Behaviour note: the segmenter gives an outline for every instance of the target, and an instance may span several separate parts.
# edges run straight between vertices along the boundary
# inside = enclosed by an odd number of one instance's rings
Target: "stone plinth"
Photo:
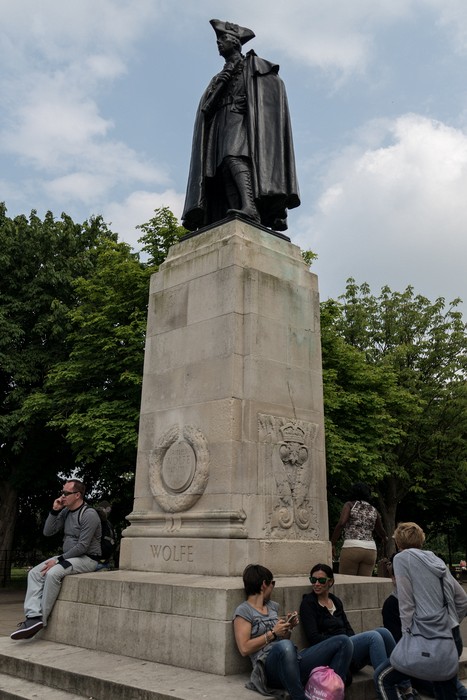
[[[231,675],[252,670],[249,659],[241,657],[236,648],[233,634],[232,617],[235,608],[245,599],[241,577],[223,577],[115,571],[65,577],[59,599],[54,607],[48,626],[41,634],[42,639],[103,652],[107,652],[221,675]],[[381,606],[393,587],[390,579],[342,576],[336,575],[335,593],[342,599],[350,622],[356,632],[372,629],[381,625]],[[299,609],[303,594],[311,591],[308,577],[277,577],[274,596],[283,612]],[[293,631],[293,638],[299,649],[307,646],[299,627]]]
[[[134,505],[121,546],[120,568],[126,570],[221,576],[240,575],[246,564],[253,561],[264,564],[280,575],[306,574],[311,560],[329,560],[324,444],[322,381],[317,277],[307,269],[298,247],[237,218],[177,244],[151,280]]]

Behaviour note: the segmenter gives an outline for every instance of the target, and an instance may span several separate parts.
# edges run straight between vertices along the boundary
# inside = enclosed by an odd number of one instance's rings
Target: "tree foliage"
[[[415,494],[419,507],[438,511],[441,503],[451,517],[455,511],[460,515],[467,490],[467,445],[465,440],[467,424],[466,380],[467,362],[465,326],[457,299],[446,307],[443,297],[432,303],[409,287],[402,294],[384,287],[378,297],[373,296],[367,284],[359,286],[349,279],[345,293],[336,301],[331,300],[322,304],[322,336],[328,472],[331,492],[343,497],[352,481],[367,480],[377,494],[386,528],[392,532],[400,503]]]
[[[304,261],[308,267],[311,267],[314,261],[318,258],[318,254],[312,251],[312,250],[306,249],[308,250],[302,250],[301,253],[302,257]]]
[[[128,245],[105,239],[94,250],[94,268],[86,277],[77,277],[74,281],[77,303],[68,313],[69,330],[67,336],[69,351],[66,357],[51,368],[41,391],[35,392],[27,401],[26,410],[32,414],[38,413],[48,417],[48,425],[63,433],[73,453],[75,470],[91,485],[99,484],[99,488],[108,492],[115,489],[120,474],[133,470],[136,446],[146,322],[146,310],[150,269],[139,262],[138,256],[131,252]]]
[[[135,465],[145,336],[149,278],[166,256],[169,248],[185,232],[167,208],[158,209],[149,223],[141,225],[143,249],[150,257],[145,263],[112,233],[100,217],[77,225],[65,214],[57,221],[49,211],[42,222],[34,210],[29,217],[7,218],[4,204],[0,210],[0,252],[3,275],[0,284],[0,382],[1,402],[0,425],[2,437],[0,456],[0,550],[10,552],[17,511],[23,524],[48,509],[61,475],[83,477],[94,497],[105,496],[113,500],[118,516],[122,518],[131,510],[132,484]]]
[[[154,215],[149,221],[136,227],[143,232],[143,236],[137,240],[143,244],[141,250],[147,254],[149,258],[148,264],[152,267],[158,267],[166,258],[170,247],[179,241],[182,236],[188,233],[186,229],[178,223],[178,221],[168,207],[162,207],[155,210]]]
[[[2,272],[0,283],[0,534],[1,564],[5,564],[12,543],[18,505],[18,495],[31,506],[46,494],[50,496],[56,487],[56,474],[67,467],[71,456],[70,449],[62,433],[49,425],[46,417],[25,410],[26,402],[33,393],[42,387],[51,368],[66,357],[69,350],[68,335],[70,328],[68,313],[78,300],[73,281],[79,275],[87,274],[93,264],[91,252],[99,239],[110,236],[98,218],[77,226],[65,213],[57,221],[49,211],[42,221],[33,210],[29,217],[8,218],[4,204],[0,204],[0,261]]]

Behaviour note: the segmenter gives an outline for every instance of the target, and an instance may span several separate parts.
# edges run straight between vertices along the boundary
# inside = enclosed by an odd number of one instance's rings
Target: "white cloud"
[[[364,72],[374,53],[374,33],[378,28],[387,26],[410,16],[418,0],[351,0],[295,0],[291,3],[286,3],[281,0],[237,0],[233,10],[231,3],[223,2],[210,3],[219,19],[235,21],[250,27],[257,35],[255,44],[268,50],[267,59],[272,46],[278,48],[296,62],[339,74],[339,80],[355,73]],[[205,15],[209,11],[203,3],[186,8],[190,14]]]
[[[88,145],[82,159],[83,169],[78,169],[71,173],[53,178],[43,183],[44,191],[57,201],[71,201],[75,199],[89,205],[102,203],[110,194],[112,190],[120,185],[127,186],[131,183],[139,183],[157,185],[168,184],[168,178],[165,172],[153,165],[145,162],[142,158],[136,159],[133,151],[121,143],[108,142],[97,146]]]
[[[39,88],[31,93],[15,110],[15,123],[1,134],[1,143],[4,151],[16,154],[23,159],[29,160],[34,167],[40,170],[59,169],[68,169],[73,163],[73,159],[81,159],[88,145],[99,137],[105,137],[112,126],[110,121],[104,119],[99,115],[97,105],[83,95],[62,97],[59,85],[46,86],[42,82]]]
[[[335,160],[328,170],[325,187],[311,219],[299,222],[302,232],[300,239],[319,254],[317,269],[324,269],[324,285],[328,274],[341,281],[340,292],[348,276],[379,285],[388,284],[403,288],[412,283],[421,294],[436,288],[436,296],[461,296],[467,300],[467,285],[464,268],[467,257],[467,209],[465,205],[465,193],[467,189],[467,135],[461,131],[417,115],[410,114],[388,123],[386,133],[382,133],[382,123],[378,126],[385,144],[390,138],[391,144],[378,147],[368,148],[355,145]],[[313,232],[311,241],[305,230]]]
[[[166,173],[128,146],[112,137],[115,122],[101,113],[99,99],[103,90],[127,69],[127,63],[138,42],[158,16],[159,4],[148,0],[101,0],[97,3],[87,0],[76,3],[62,3],[55,0],[43,0],[40,4],[30,0],[18,0],[2,10],[3,28],[0,43],[0,59],[4,68],[0,80],[4,108],[0,120],[0,150],[18,159],[27,168],[29,179],[36,179],[36,189],[62,205],[75,200],[89,206],[106,198],[118,185],[142,183],[146,185],[169,184]]]
[[[143,233],[134,227],[149,221],[152,217],[155,209],[167,206],[179,220],[183,209],[185,195],[170,189],[163,192],[136,191],[131,193],[123,202],[112,202],[106,205],[103,214],[104,219],[108,222],[111,230],[118,233],[120,238],[137,250],[140,246],[137,241]]]
[[[121,51],[126,51],[146,32],[148,27],[160,14],[160,3],[155,0],[101,0],[79,0],[79,2],[63,2],[55,0],[15,0],[15,2],[2,3],[2,34],[1,47],[8,47],[13,54],[5,52],[5,61],[11,64],[12,68],[18,65],[16,58],[21,57],[26,61],[28,55],[47,63],[52,62],[70,62],[78,55],[84,54],[112,55],[119,56]]]
[[[467,54],[467,19],[466,8],[464,0],[427,0],[438,15],[438,23],[448,31],[453,40],[453,48],[458,52],[463,55]]]

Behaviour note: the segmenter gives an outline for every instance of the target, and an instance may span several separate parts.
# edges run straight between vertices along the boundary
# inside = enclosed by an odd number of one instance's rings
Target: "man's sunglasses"
[[[310,576],[309,581],[310,579],[311,584],[315,584],[318,583],[322,585],[326,584],[326,582],[330,580],[329,578],[325,577],[318,577]]]
[[[78,491],[63,491],[58,495],[65,497],[78,493]]]

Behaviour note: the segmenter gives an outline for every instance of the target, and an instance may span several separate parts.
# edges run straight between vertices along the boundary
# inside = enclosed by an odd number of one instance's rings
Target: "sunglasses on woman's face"
[[[318,583],[322,585],[325,585],[327,581],[331,580],[330,579],[326,577],[318,577],[311,576],[309,579],[311,583],[311,584],[315,585],[314,584]]]

